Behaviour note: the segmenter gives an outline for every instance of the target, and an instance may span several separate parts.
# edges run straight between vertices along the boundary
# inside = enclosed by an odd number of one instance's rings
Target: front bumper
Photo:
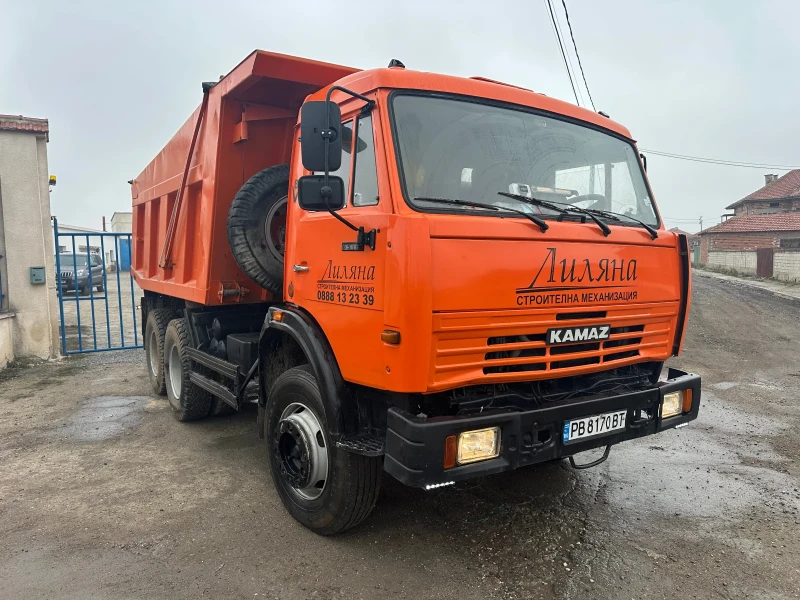
[[[77,286],[75,278],[70,277],[66,278],[62,276],[61,281],[61,289],[64,291],[72,291],[86,287],[89,285],[89,279],[88,275],[84,276],[77,277]]]
[[[667,379],[643,390],[616,395],[595,396],[570,400],[526,411],[505,410],[485,411],[477,416],[421,418],[397,408],[388,409],[385,468],[388,473],[409,486],[420,487],[458,481],[570,456],[577,453],[649,435],[687,423],[697,417],[700,403],[700,377],[669,368]],[[446,437],[465,431],[497,426],[501,428],[501,448],[499,457],[481,462],[445,469],[443,465]],[[565,444],[561,435],[564,421],[616,411],[627,409],[626,429],[609,434]],[[659,408],[664,394],[687,389],[692,389],[692,409],[683,415],[660,419]]]

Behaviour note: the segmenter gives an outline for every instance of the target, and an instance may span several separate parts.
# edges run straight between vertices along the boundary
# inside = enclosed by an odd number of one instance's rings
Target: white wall
[[[46,139],[45,134],[19,131],[0,131],[0,227],[4,233],[5,261],[4,286],[7,290],[7,308],[17,316],[5,320],[12,323],[14,351],[17,357],[32,356],[49,359],[57,354],[58,324],[54,266],[54,245],[50,221],[50,207]],[[33,286],[30,281],[30,267],[45,266],[47,284]]]
[[[756,251],[712,251],[708,253],[708,265],[713,267],[734,270],[740,273],[756,275],[757,255]]]
[[[800,251],[777,251],[774,253],[773,272],[773,277],[780,280],[796,282],[800,282]]]
[[[132,212],[115,212],[112,217],[111,222],[111,231],[118,233],[128,233],[132,232]]]
[[[5,368],[9,362],[14,359],[13,332],[14,321],[16,317],[13,313],[0,313],[0,369]]]

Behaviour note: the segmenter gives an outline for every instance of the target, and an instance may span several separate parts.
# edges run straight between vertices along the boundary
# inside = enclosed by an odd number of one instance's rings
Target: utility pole
[[[702,233],[703,229],[703,219],[702,215],[699,219],[700,230]]]

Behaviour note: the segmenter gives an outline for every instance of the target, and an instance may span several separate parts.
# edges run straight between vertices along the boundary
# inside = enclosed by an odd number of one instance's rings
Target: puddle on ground
[[[57,436],[79,442],[96,442],[121,435],[137,426],[141,421],[144,415],[144,411],[152,404],[153,398],[146,396],[102,396],[85,401],[75,413],[52,432]]]
[[[771,447],[770,438],[782,432],[790,424],[762,415],[756,415],[735,409],[704,389],[703,405],[698,419],[685,428],[661,433],[656,437],[628,442],[622,447],[613,449],[605,470],[606,477],[599,481],[599,497],[622,509],[623,514],[642,519],[656,511],[666,516],[677,515],[697,517],[734,518],[750,507],[759,506],[763,501],[765,487],[775,493],[795,486],[790,477],[780,470],[788,460]],[[786,508],[800,509],[800,497],[790,497]]]

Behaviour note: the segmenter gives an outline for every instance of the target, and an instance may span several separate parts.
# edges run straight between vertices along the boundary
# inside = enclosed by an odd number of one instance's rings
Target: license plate
[[[625,429],[625,425],[627,410],[622,410],[614,412],[567,421],[564,422],[563,433],[563,442],[568,443],[587,438],[600,436]]]

